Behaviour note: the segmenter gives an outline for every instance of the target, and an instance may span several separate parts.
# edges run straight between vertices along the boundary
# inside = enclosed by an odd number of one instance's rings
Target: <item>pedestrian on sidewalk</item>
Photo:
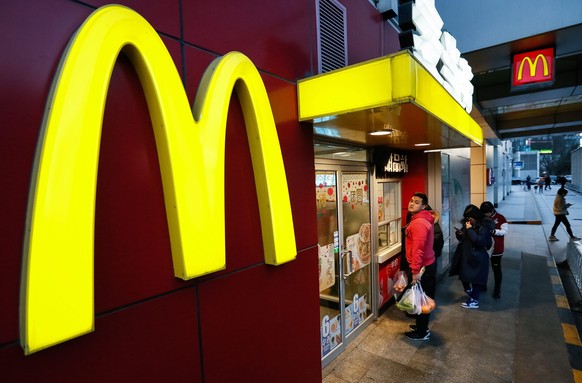
[[[464,289],[469,298],[465,303],[461,304],[462,308],[475,309],[479,308],[479,301],[480,293],[486,286],[488,278],[489,266],[489,259],[488,250],[492,245],[492,237],[491,232],[494,228],[493,221],[483,215],[477,206],[470,204],[465,209],[461,228],[456,229],[456,237],[460,241],[454,254],[450,269],[449,276],[458,275],[462,283]]]
[[[405,231],[405,251],[406,257],[412,276],[413,282],[420,283],[423,290],[431,298],[435,299],[436,283],[436,273],[437,265],[435,261],[435,256],[433,248],[434,238],[434,218],[430,211],[426,210],[428,205],[428,199],[426,194],[417,192],[412,196],[408,206],[408,210],[411,214],[411,218]],[[430,314],[420,314],[416,316],[416,324],[410,326],[412,331],[406,332],[405,336],[409,339],[417,341],[425,341],[430,339],[430,332],[428,328],[430,316]],[[424,266],[425,270],[423,275],[419,273]]]
[[[561,185],[561,188],[565,188],[565,185],[567,181],[565,177],[561,175],[559,177],[558,175],[556,182]]]
[[[545,181],[543,176],[539,176],[541,177],[536,181],[536,187],[535,187],[539,193],[543,193],[544,185]]]
[[[545,188],[545,190],[551,190],[551,178],[547,173],[544,178]]]
[[[559,240],[555,235],[557,229],[561,222],[563,223],[569,236],[572,241],[578,241],[581,239],[573,234],[570,223],[566,216],[569,214],[568,209],[572,204],[566,202],[565,196],[568,194],[568,190],[564,188],[560,188],[558,191],[554,201],[553,210],[555,217],[555,222],[551,230],[551,234],[548,239],[551,241],[557,241]]]
[[[494,285],[493,298],[500,299],[500,290],[502,279],[502,273],[501,262],[504,251],[504,239],[508,232],[509,226],[505,217],[496,211],[493,204],[489,201],[486,201],[481,204],[480,209],[484,216],[493,220],[495,227],[492,232],[493,238],[493,250],[490,257],[490,261],[494,276]]]

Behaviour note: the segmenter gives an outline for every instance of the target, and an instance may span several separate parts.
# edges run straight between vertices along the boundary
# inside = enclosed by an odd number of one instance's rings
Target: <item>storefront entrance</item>
[[[318,233],[320,309],[320,327],[322,364],[326,365],[345,349],[350,340],[363,330],[366,324],[373,320],[373,302],[375,293],[372,287],[373,275],[373,253],[371,237],[370,202],[370,179],[368,169],[363,165],[356,166],[325,164],[316,164],[315,184],[316,188]]]

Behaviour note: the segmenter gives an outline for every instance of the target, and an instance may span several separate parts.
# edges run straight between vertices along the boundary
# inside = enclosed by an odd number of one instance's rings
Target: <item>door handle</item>
[[[348,250],[349,251],[343,251],[342,253],[343,269],[343,279],[345,280],[353,273],[352,266],[352,251]]]

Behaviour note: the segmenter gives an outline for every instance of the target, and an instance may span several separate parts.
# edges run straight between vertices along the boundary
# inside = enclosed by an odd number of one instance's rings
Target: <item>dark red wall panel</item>
[[[175,381],[202,382],[201,363],[198,332],[196,295],[193,288],[189,288],[128,307],[97,318],[95,332],[25,357],[20,347],[14,344],[8,347],[0,348],[0,376],[3,382],[82,382],[86,383],[117,382],[158,382]]]
[[[122,53],[113,71],[104,114],[99,163],[95,223],[95,292],[97,313],[115,308],[177,288],[186,284],[174,277],[169,236],[160,171],[153,130],[144,94],[137,75],[128,58]],[[173,60],[179,63],[179,44],[171,40],[165,40],[169,50],[178,56]]]
[[[427,193],[426,186],[427,188],[428,162],[427,155],[422,151],[416,151],[412,152],[407,152],[408,157],[409,171],[403,178],[402,183],[402,218],[404,222],[407,214],[408,204],[413,194],[417,192]],[[429,200],[429,205],[433,202]]]
[[[0,62],[0,113],[2,120],[0,127],[0,177],[2,184],[0,191],[0,292],[0,344],[18,339],[18,313],[21,261],[29,186],[37,139],[52,78],[66,44],[75,30],[91,11],[66,1],[39,2],[32,0],[5,0],[0,4],[0,45],[2,52]]]
[[[239,51],[245,54],[262,70],[292,80],[303,78],[310,70],[311,48],[315,42],[311,29],[315,22],[313,15],[310,11],[313,6],[312,0],[282,1],[209,1],[183,0],[184,40],[189,44],[209,50],[219,55],[234,51]]]
[[[312,294],[318,287],[317,264],[317,248],[311,248],[300,253],[296,260],[279,267],[262,266],[249,269],[201,284],[199,296],[201,309],[202,347],[204,355],[205,383],[215,383],[240,381],[257,382],[312,382],[321,381],[321,374],[318,315],[319,311],[317,294]],[[299,273],[303,278],[297,279]]]
[[[348,63],[349,65],[369,60],[378,57],[382,55],[381,46],[381,38],[382,16],[370,2],[366,1],[342,1],[347,10],[348,40]]]
[[[126,6],[134,10],[140,14],[158,31],[176,38],[180,38],[180,0],[149,1],[137,0],[117,0],[114,2],[107,0],[86,0],[85,3],[98,7],[110,4],[117,4]]]

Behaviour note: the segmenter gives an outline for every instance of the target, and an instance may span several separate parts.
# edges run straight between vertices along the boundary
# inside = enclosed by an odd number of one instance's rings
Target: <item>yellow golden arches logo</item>
[[[529,73],[531,78],[535,77],[536,72],[537,68],[538,60],[541,60],[543,63],[543,76],[546,77],[549,75],[549,68],[547,60],[544,55],[540,53],[535,58],[533,62],[532,62],[531,58],[526,56],[520,63],[517,76],[517,80],[520,81],[523,79],[523,70],[526,62],[529,63]]]
[[[192,112],[175,65],[159,36],[147,21],[130,9],[120,6],[105,6],[92,13],[72,38],[62,58],[48,99],[36,156],[31,187],[21,283],[20,325],[22,348],[29,354],[92,331],[94,327],[93,257],[94,215],[99,146],[103,113],[110,77],[119,52],[123,49],[135,67],[145,92],[155,136],[162,178],[175,275],[186,280],[225,268],[224,154],[227,111],[232,91],[236,90],[243,110],[252,159],[259,204],[266,263],[276,265],[293,260],[297,255],[290,203],[282,156],[271,109],[264,85],[256,68],[248,58],[240,53],[231,53],[214,61],[204,74]]]

